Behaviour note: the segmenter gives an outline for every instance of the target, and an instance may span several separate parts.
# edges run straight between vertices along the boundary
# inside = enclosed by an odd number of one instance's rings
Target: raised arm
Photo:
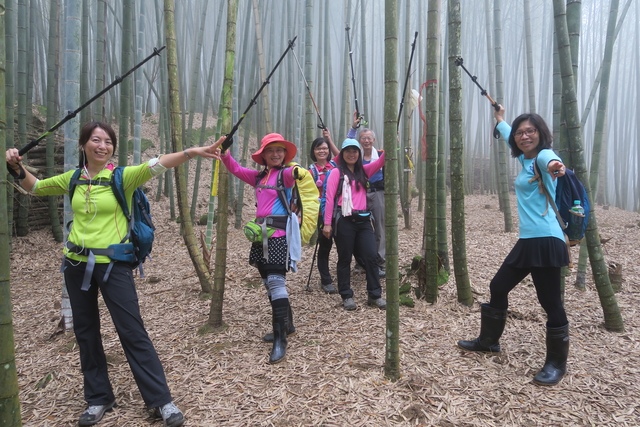
[[[504,119],[505,108],[499,103],[499,110],[494,110],[494,117],[497,123],[496,127],[505,141],[508,141],[510,136],[511,130],[510,126]]]
[[[378,159],[374,160],[370,163],[363,166],[366,176],[370,177],[380,170],[384,166],[385,160],[385,154],[384,150],[379,150],[380,155]]]
[[[337,157],[339,155],[340,151],[336,145],[335,144],[331,136],[331,134],[328,128],[324,128],[326,129],[323,129],[323,136],[327,142],[328,145],[331,153],[333,157]]]

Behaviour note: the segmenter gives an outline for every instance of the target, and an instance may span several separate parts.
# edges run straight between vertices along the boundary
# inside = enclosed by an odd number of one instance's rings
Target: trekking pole
[[[321,230],[319,230],[318,235],[316,242],[310,270],[306,286],[306,291],[310,291],[310,281],[314,266],[315,261],[317,254],[319,243]]]
[[[287,48],[281,56],[276,64],[260,87],[255,95],[251,100],[248,106],[242,114],[234,125],[231,130],[226,136],[226,138],[222,144],[222,152],[224,152],[232,145],[233,141],[233,136],[238,129],[240,125],[253,105],[257,103],[257,99],[260,94],[266,85],[270,83],[270,79],[285,57],[289,50],[292,50],[295,41],[297,37],[296,35],[292,40],[288,42]]]
[[[402,111],[404,105],[405,93],[407,89],[408,83],[411,73],[411,68],[412,62],[414,55],[416,43],[418,32],[416,31],[414,35],[414,39],[411,45],[411,52],[405,80],[400,103],[398,116],[397,121],[397,133],[398,133],[401,116]]]
[[[348,23],[345,29],[347,36],[349,51],[350,64],[351,70],[351,78],[353,87],[356,116],[361,120],[358,124],[359,128],[361,124],[366,126],[368,123],[364,119],[364,115],[361,115],[359,110],[355,79],[354,68],[352,56],[352,50],[350,37],[349,33],[350,29]]]
[[[308,92],[310,98],[316,111],[317,116],[320,123],[317,127],[324,130],[326,127],[322,119],[317,105],[313,96],[309,85],[295,51],[292,48],[292,52],[301,74],[305,83],[306,88]]]
[[[486,97],[489,100],[496,111],[500,111],[500,106],[477,81],[477,77],[473,75],[467,70],[463,64],[463,57],[459,57],[454,61],[455,65],[460,66],[469,76],[473,82],[477,85],[480,90],[482,95]]]
[[[23,155],[36,146],[44,139],[50,135],[68,121],[75,117],[77,114],[93,102],[112,88],[122,82],[124,78],[125,78],[148,61],[153,57],[160,54],[160,52],[167,46],[162,46],[160,49],[154,48],[153,53],[132,68],[123,75],[119,77],[117,76],[114,81],[97,94],[83,104],[74,111],[70,112],[60,121],[36,139],[32,140],[25,146],[19,150],[19,156]]]
[[[477,85],[480,90],[482,95],[486,97],[489,100],[496,111],[500,111],[500,106],[488,93],[477,81],[477,77],[471,74],[466,68],[463,64],[463,57],[459,57],[454,60],[455,65],[461,67],[470,77],[473,82]],[[497,129],[497,123],[494,129],[493,134],[494,138],[499,139],[501,135]]]

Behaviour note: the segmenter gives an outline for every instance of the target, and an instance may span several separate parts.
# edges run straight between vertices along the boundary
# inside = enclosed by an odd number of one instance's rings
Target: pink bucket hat
[[[295,144],[291,142],[284,139],[283,136],[277,133],[271,133],[264,136],[261,141],[261,145],[259,149],[251,156],[253,160],[257,163],[261,165],[266,165],[262,155],[263,150],[270,144],[277,143],[282,145],[286,149],[286,153],[284,161],[284,164],[286,164],[293,160],[297,152],[297,148]]]

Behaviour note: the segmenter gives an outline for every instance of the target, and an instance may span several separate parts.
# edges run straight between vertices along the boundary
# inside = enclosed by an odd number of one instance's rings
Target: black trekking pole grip
[[[245,110],[234,125],[231,130],[226,136],[226,138],[222,145],[221,151],[224,153],[233,143],[233,136],[237,131],[240,125],[253,105],[257,103],[257,99],[260,94],[266,86],[270,83],[270,79],[283,60],[287,54],[293,47],[294,43],[298,36],[295,36],[292,40],[288,42],[288,46],[281,56],[256,93]]]
[[[471,74],[463,64],[463,57],[457,57],[454,62],[456,66],[461,67],[481,91],[481,95],[485,96],[490,102],[496,111],[500,111],[500,106],[477,81],[477,77]]]
[[[25,154],[30,150],[39,144],[39,142],[46,138],[67,122],[75,117],[80,112],[112,88],[122,82],[124,78],[125,78],[147,62],[153,57],[159,55],[162,50],[166,48],[166,46],[162,46],[161,48],[154,48],[154,51],[148,56],[128,71],[123,76],[117,76],[110,84],[79,107],[73,111],[69,111],[63,119],[37,138],[31,141],[19,150],[19,155],[21,156]]]

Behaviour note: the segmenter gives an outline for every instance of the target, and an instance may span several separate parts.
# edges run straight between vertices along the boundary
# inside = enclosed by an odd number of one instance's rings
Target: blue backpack
[[[123,173],[124,167],[120,166],[115,168],[110,181],[96,180],[79,180],[82,169],[77,169],[72,176],[69,186],[69,198],[71,203],[77,184],[85,184],[110,186],[125,216],[129,222],[128,232],[119,244],[112,245],[108,248],[93,249],[83,248],[85,252],[91,251],[96,255],[106,255],[115,261],[120,261],[128,263],[134,268],[138,267],[143,278],[144,274],[142,265],[150,255],[153,245],[155,228],[152,221],[149,202],[142,188],[136,188],[132,196],[132,212],[130,212],[125,196],[123,180]],[[84,254],[70,249],[72,252]],[[128,239],[130,243],[125,243]]]
[[[569,241],[570,246],[574,246],[584,238],[589,221],[591,206],[586,189],[583,184],[578,178],[573,171],[567,168],[564,176],[558,178],[555,201],[552,199],[541,178],[540,170],[536,158],[534,162],[534,172],[539,183],[555,213],[559,223]],[[584,216],[577,216],[571,212],[571,208],[578,199],[584,210]]]

